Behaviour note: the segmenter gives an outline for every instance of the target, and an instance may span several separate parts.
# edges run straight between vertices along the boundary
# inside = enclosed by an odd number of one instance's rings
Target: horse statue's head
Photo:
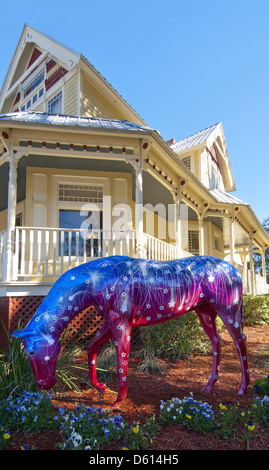
[[[20,338],[23,344],[34,374],[37,385],[40,389],[49,390],[54,386],[57,380],[56,377],[56,368],[58,356],[61,348],[61,344],[58,338],[48,335],[41,334],[27,329],[27,327],[23,330],[19,330],[12,333],[12,337]]]

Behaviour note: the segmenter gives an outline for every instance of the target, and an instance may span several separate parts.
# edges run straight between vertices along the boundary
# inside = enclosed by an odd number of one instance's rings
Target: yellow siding
[[[113,105],[104,98],[92,85],[84,76],[83,83],[83,115],[89,117],[99,117],[119,119],[125,119],[125,117],[115,109]]]
[[[196,149],[196,151],[194,151],[194,172],[195,176],[199,179],[200,174],[199,167],[200,167],[199,162],[199,153]]]
[[[4,210],[0,212],[0,232],[5,231],[7,228],[7,210]]]
[[[78,113],[78,74],[74,74],[68,81],[67,80],[64,86],[64,114],[71,115],[77,115]]]
[[[170,231],[169,233],[168,221],[159,216],[156,212],[153,213],[144,207],[143,214],[143,231],[149,235],[156,238],[160,239],[167,243],[171,243],[175,241],[169,238]],[[135,203],[133,200],[132,205],[132,215],[133,227],[135,227]],[[173,233],[172,230],[171,228],[171,233]]]

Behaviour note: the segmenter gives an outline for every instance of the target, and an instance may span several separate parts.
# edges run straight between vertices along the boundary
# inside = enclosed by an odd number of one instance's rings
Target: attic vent
[[[189,170],[191,171],[191,158],[192,157],[188,156],[181,159],[182,162],[188,169]]]

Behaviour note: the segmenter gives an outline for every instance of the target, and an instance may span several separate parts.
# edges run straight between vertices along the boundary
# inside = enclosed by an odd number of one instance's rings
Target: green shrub
[[[257,296],[244,296],[243,301],[243,306],[244,326],[252,326],[269,324],[269,295],[259,295]]]
[[[152,353],[161,357],[169,358],[171,360],[182,358],[188,358],[194,354],[207,354],[210,350],[210,342],[203,330],[200,324],[199,318],[195,312],[189,312],[188,314],[161,324],[149,326],[146,328],[141,328],[141,338],[149,353]]]
[[[254,385],[253,387],[259,395],[268,395],[269,397],[269,376],[268,374],[266,378],[261,378],[256,380]]]
[[[38,390],[29,360],[26,354],[22,342],[11,337],[5,329],[8,340],[8,352],[0,352],[0,400],[7,397],[12,394],[15,395],[20,395],[23,391],[34,392]]]

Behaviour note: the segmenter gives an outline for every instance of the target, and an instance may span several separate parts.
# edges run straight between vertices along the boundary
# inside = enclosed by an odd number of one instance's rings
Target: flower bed
[[[131,424],[119,414],[110,414],[100,407],[86,407],[82,405],[78,405],[71,411],[53,404],[54,395],[25,392],[22,396],[14,399],[11,397],[1,402],[0,407],[0,447],[5,448],[14,433],[24,430],[25,436],[30,433],[55,429],[59,430],[59,441],[57,445],[59,449],[78,450],[91,450],[108,449],[117,443],[117,448],[134,450],[145,449],[150,445],[161,427],[176,423],[203,434],[214,435],[219,435],[223,438],[228,438],[236,432],[237,439],[248,440],[255,431],[256,426],[269,426],[269,396],[262,398],[254,397],[251,407],[247,410],[240,409],[239,402],[234,406],[229,407],[223,403],[219,404],[218,413],[214,413],[212,406],[205,402],[195,400],[194,396],[184,397],[183,400],[174,397],[166,402],[161,401],[159,419],[157,423],[154,415],[142,423],[136,421]],[[21,443],[21,450],[30,449],[27,444]]]
[[[259,365],[258,353],[268,342],[269,326],[245,329],[249,344],[249,358],[251,373],[251,383],[247,395],[238,399],[235,393],[240,381],[240,369],[233,345],[227,335],[222,334],[222,356],[220,377],[211,394],[207,394],[200,391],[205,381],[205,376],[210,369],[212,361],[211,356],[199,356],[187,361],[181,360],[169,368],[165,376],[147,375],[137,371],[138,360],[131,359],[128,376],[128,397],[117,411],[111,410],[111,404],[115,399],[116,377],[103,397],[94,390],[89,388],[76,392],[52,395],[26,392],[15,398],[9,397],[8,401],[2,400],[0,407],[1,434],[0,441],[3,449],[77,449],[125,449],[170,450],[177,449],[269,449],[268,424],[268,399],[261,395],[257,397],[259,391],[253,388],[257,381],[265,376],[265,369]]]

